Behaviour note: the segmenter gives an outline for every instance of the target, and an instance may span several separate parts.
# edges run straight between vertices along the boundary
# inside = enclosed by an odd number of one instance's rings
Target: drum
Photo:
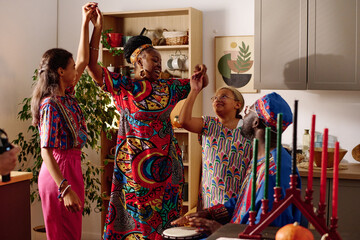
[[[164,230],[163,234],[162,235],[164,239],[168,239],[185,240],[190,239],[194,240],[196,239],[200,239],[204,236],[202,235],[204,234],[196,232],[196,228],[192,227],[187,227],[183,226],[181,227],[175,227]]]

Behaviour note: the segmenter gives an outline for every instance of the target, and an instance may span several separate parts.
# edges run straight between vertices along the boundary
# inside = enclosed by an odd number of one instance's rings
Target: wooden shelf
[[[160,46],[154,46],[155,49],[162,50],[179,50],[183,49],[185,50],[189,49],[189,45],[162,45]],[[109,49],[108,48],[104,48],[101,50],[105,51],[109,51]],[[123,47],[117,47],[114,49],[119,49],[123,50]]]

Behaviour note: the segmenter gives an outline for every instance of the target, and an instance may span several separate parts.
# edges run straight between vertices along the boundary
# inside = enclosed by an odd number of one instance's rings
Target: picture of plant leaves
[[[249,52],[249,45],[246,46],[244,42],[242,40],[242,44],[243,45],[239,46],[239,53],[235,66],[238,70],[238,72],[244,72],[248,70],[250,66],[252,66],[251,61],[250,63],[251,56],[251,52]]]

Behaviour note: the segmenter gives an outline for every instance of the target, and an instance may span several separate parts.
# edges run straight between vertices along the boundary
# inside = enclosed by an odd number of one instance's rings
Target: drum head
[[[200,233],[196,232],[196,229],[198,228],[191,227],[187,227],[184,226],[180,227],[175,227],[164,230],[163,234],[162,234],[165,239],[175,239],[179,240],[188,239],[197,239],[201,237],[203,235]]]

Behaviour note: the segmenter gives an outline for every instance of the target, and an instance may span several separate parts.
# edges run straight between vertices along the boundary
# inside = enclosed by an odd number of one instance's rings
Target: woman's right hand
[[[201,64],[202,65],[196,65],[194,71],[193,75],[191,77],[190,82],[191,90],[193,91],[200,92],[207,84],[208,80],[207,75],[206,73],[207,69],[205,65]]]
[[[63,198],[64,205],[68,211],[72,212],[74,213],[79,211],[82,210],[81,204],[82,205],[80,200],[77,194],[69,186],[69,188],[66,192]]]

